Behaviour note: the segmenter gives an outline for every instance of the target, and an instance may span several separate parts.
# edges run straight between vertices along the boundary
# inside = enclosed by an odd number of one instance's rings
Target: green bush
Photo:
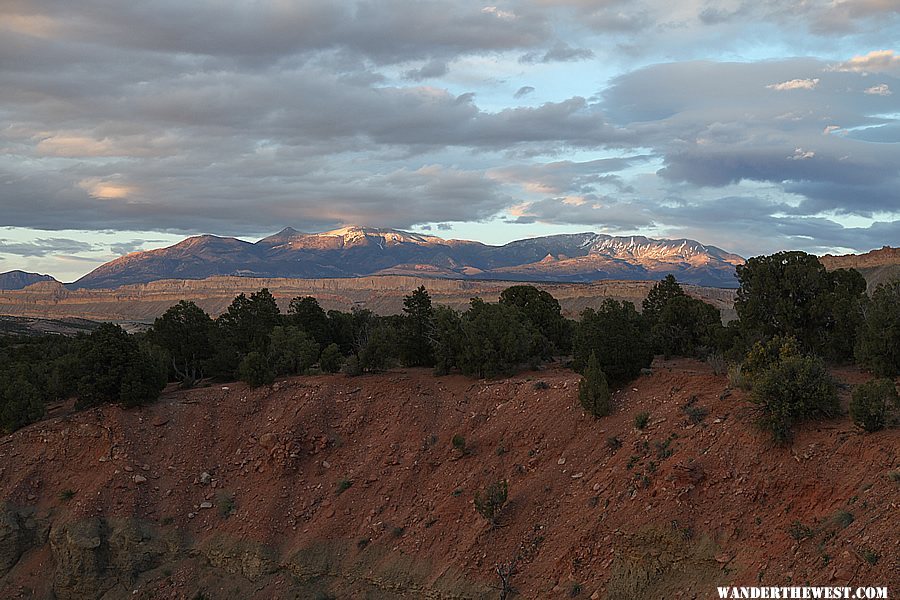
[[[238,371],[239,379],[254,387],[273,383],[274,379],[274,373],[269,364],[265,356],[259,352],[253,351],[246,355],[239,364]]]
[[[324,348],[319,358],[319,365],[322,371],[329,373],[335,373],[339,371],[344,361],[344,358],[337,344],[332,343]]]
[[[24,376],[20,372],[19,376],[6,382],[0,382],[0,401],[3,405],[0,409],[0,425],[5,432],[11,432],[42,418],[45,414],[44,399],[38,387],[34,385]]]
[[[827,417],[837,416],[839,410],[839,404],[835,385],[826,372],[824,363],[816,357],[800,355],[785,351],[779,360],[754,377],[751,398],[760,408],[762,412],[760,424],[771,433],[777,442],[789,441],[795,424],[807,418],[816,416]]]
[[[608,415],[611,411],[611,397],[605,375],[602,370],[596,355],[592,353],[589,359],[582,378],[579,383],[579,397],[582,407],[596,418]]]
[[[674,276],[668,274],[664,279],[656,283],[651,289],[642,305],[642,314],[651,333],[654,351],[669,356],[697,356],[718,344],[723,327],[719,310],[713,306],[698,299],[686,295]]]
[[[805,351],[813,351],[834,360],[843,360],[852,355],[854,339],[866,288],[865,281],[857,271],[838,270],[828,273],[816,256],[797,251],[792,251],[750,258],[746,263],[735,268],[740,284],[734,306],[745,334],[759,338],[790,336],[795,337]]]
[[[445,306],[436,306],[434,313],[434,321],[430,341],[432,348],[432,354],[435,364],[435,375],[444,375],[457,366],[458,358],[461,353],[460,349],[463,338],[461,316],[457,311]]]
[[[864,303],[863,311],[864,317],[857,340],[855,354],[857,360],[874,371],[876,375],[886,377],[895,377],[900,374],[900,278],[891,282],[879,285],[872,294],[871,301]]]
[[[211,340],[211,333],[214,323],[209,316],[193,302],[182,301],[171,307],[160,317],[156,319],[149,333],[149,340],[168,351],[172,372],[176,379],[190,386],[203,377],[206,365],[213,355]]]
[[[649,413],[644,411],[636,414],[633,420],[634,425],[637,429],[641,430],[645,429],[649,422],[650,417]]]
[[[369,372],[383,371],[396,365],[399,360],[401,339],[400,334],[401,324],[385,319],[380,319],[365,329],[364,340],[359,343],[360,349],[358,353],[359,366],[362,371]]]
[[[483,491],[476,492],[474,499],[474,505],[477,512],[489,522],[492,528],[497,525],[497,520],[502,509],[507,502],[508,496],[508,484],[506,480],[502,480],[491,484]]]
[[[799,344],[795,338],[777,336],[764,342],[757,342],[747,354],[740,368],[740,372],[747,384],[752,387],[754,379],[767,370],[789,356],[800,356],[801,352]]]
[[[650,337],[646,322],[630,302],[621,303],[611,299],[606,299],[597,310],[589,308],[582,313],[580,322],[576,325],[573,344],[574,350],[573,365],[576,370],[580,371],[584,369],[591,354],[595,354],[610,385],[616,386],[621,385],[639,376],[642,368],[650,366],[653,357]]]
[[[891,424],[895,412],[900,406],[900,400],[894,382],[890,379],[884,378],[867,382],[856,387],[853,391],[849,408],[850,415],[854,423],[869,432],[877,431]]]
[[[466,374],[482,377],[492,377],[509,374],[524,366],[534,366],[549,353],[549,343],[531,323],[525,318],[517,307],[504,304],[489,304],[477,298],[471,300],[470,308],[462,316],[460,325],[461,333],[458,345],[457,366]]]
[[[301,374],[308,370],[317,360],[319,353],[318,343],[312,337],[296,326],[275,326],[271,333],[268,354],[268,361],[273,371],[276,376]]]
[[[499,303],[517,307],[525,319],[541,333],[552,345],[551,352],[562,353],[569,353],[572,343],[570,322],[563,316],[559,302],[548,292],[537,288],[531,285],[516,285],[506,289],[500,294]]]
[[[126,406],[134,406],[148,403],[157,399],[167,380],[167,369],[165,356],[155,347],[140,344],[136,338],[128,334],[117,325],[107,323],[102,325],[81,342],[78,352],[78,407],[86,407],[108,402],[120,403]]]
[[[433,333],[435,313],[430,296],[424,286],[420,286],[410,294],[404,297],[402,327],[401,325],[402,336],[400,342],[400,357],[405,366],[432,366],[434,362],[432,347],[430,341]]]
[[[651,331],[656,351],[667,356],[682,356],[695,357],[700,356],[715,345],[722,327],[720,311],[710,304],[688,296],[678,296],[666,303],[659,312],[656,322],[652,324]]]

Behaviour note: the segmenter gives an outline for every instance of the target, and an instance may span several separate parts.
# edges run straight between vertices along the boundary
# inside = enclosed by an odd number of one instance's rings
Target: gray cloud
[[[523,55],[518,59],[520,63],[530,64],[537,63],[566,62],[585,60],[592,58],[595,54],[590,49],[582,48],[574,48],[563,42],[557,42],[553,47],[542,53],[530,52]]]
[[[93,245],[85,242],[63,238],[40,238],[33,241],[27,242],[0,239],[0,253],[29,257],[42,257],[51,255],[71,254],[93,250]]]
[[[514,95],[515,99],[521,98],[535,91],[535,88],[531,86],[523,86],[518,89]]]
[[[467,1],[292,3],[166,1],[112,5],[96,0],[69,5],[43,0],[11,0],[0,7],[0,198],[4,225],[51,230],[70,228],[256,234],[291,224],[311,230],[351,221],[398,227],[479,220],[509,209],[520,222],[581,223],[619,229],[651,227],[685,230],[698,218],[697,234],[717,235],[727,222],[745,232],[777,232],[777,240],[795,243],[819,234],[830,244],[866,245],[877,234],[890,234],[893,221],[867,228],[842,228],[833,215],[878,218],[898,210],[900,80],[895,53],[885,44],[896,43],[897,4],[881,0],[780,2],[693,3],[562,0],[511,0],[493,7]],[[762,32],[796,33],[796,54],[827,46],[855,45],[844,60],[797,59],[734,63],[681,60],[682,56],[710,55],[710,48],[738,51]],[[619,74],[592,98],[563,93],[548,82],[549,69],[575,70],[589,81],[606,81],[613,61]],[[499,105],[496,92],[507,95],[524,81],[538,85],[551,101],[537,106]],[[709,196],[765,184],[767,201],[726,210]],[[494,64],[520,71],[509,88],[484,83]],[[111,248],[116,253],[139,247],[136,239]],[[519,100],[536,89],[525,84],[512,95]],[[633,69],[649,60],[667,62]]]
[[[796,59],[776,62],[744,63],[676,63],[650,67],[619,77],[604,94],[603,109],[613,125],[632,132],[641,144],[652,148],[662,157],[665,166],[658,174],[669,180],[703,186],[722,186],[748,180],[781,184],[785,191],[807,196],[800,208],[808,214],[829,210],[868,216],[874,211],[897,210],[897,187],[900,180],[900,146],[867,143],[856,137],[836,133],[824,134],[825,128],[834,125],[845,130],[873,127],[894,127],[898,122],[886,115],[900,111],[900,101],[894,97],[865,94],[870,81],[861,74],[830,71],[823,61]],[[772,83],[819,80],[813,89],[773,89]],[[885,74],[882,79],[895,86],[899,81]]]
[[[419,68],[406,71],[404,75],[405,79],[413,81],[422,81],[426,79],[430,79],[440,77],[447,74],[450,70],[444,61],[433,60],[425,64]]]

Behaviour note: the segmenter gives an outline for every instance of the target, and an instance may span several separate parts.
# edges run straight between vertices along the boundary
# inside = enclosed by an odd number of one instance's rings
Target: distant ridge
[[[689,239],[661,240],[638,236],[618,237],[593,233],[555,235],[519,240],[500,246],[493,246],[474,241],[454,240],[393,229],[348,226],[323,233],[301,233],[290,227],[252,244],[235,238],[205,235],[188,238],[170,247],[133,253],[104,264],[72,284],[70,288],[110,288],[165,279],[203,279],[211,276],[224,275],[270,278],[342,278],[386,274],[486,280],[585,282],[610,279],[655,280],[671,273],[686,283],[718,287],[736,287],[734,268],[745,261],[740,256]]]
[[[861,254],[835,255],[828,254],[821,256],[819,260],[828,270],[853,268],[860,272],[867,280],[869,291],[873,290],[878,285],[893,279],[900,278],[900,248],[887,246],[883,246],[882,248]]]
[[[4,273],[0,273],[0,290],[19,290],[38,282],[45,281],[57,281],[51,276],[42,274],[26,272],[19,270],[13,270]]]

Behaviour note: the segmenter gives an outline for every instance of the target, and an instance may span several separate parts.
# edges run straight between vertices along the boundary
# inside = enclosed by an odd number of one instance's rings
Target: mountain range
[[[225,275],[264,278],[343,278],[376,275],[409,275],[449,278],[527,281],[585,282],[610,279],[637,280],[656,280],[671,272],[682,282],[713,287],[736,287],[735,267],[745,261],[740,256],[689,239],[661,240],[638,236],[618,237],[594,233],[564,234],[524,239],[497,246],[471,241],[447,239],[397,230],[352,226],[322,233],[302,233],[289,228],[253,243],[234,238],[209,235],[190,237],[170,247],[132,253],[104,264],[67,287],[74,288],[110,288],[165,279],[199,279]]]
[[[42,274],[25,272],[20,270],[13,270],[4,273],[0,273],[0,290],[19,290],[38,282],[43,281],[56,281],[52,276]]]

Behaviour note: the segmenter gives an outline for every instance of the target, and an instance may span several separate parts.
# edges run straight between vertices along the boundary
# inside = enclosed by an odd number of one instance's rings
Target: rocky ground
[[[711,598],[715,585],[886,585],[900,591],[900,463],[900,429],[862,435],[846,417],[804,425],[789,448],[776,446],[753,425],[752,404],[703,362],[657,360],[652,371],[615,395],[615,414],[599,421],[585,415],[577,403],[577,375],[560,367],[489,381],[410,370],[353,378],[338,376],[297,377],[255,390],[238,383],[168,393],[153,407],[125,411],[113,406],[71,413],[58,406],[52,418],[0,439],[0,598],[498,598],[497,565],[516,563],[511,580],[521,598]],[[494,529],[472,508],[474,492],[499,479],[509,480],[509,502]],[[849,386],[867,379],[860,371],[838,370],[846,402]],[[649,412],[649,424],[641,431],[633,423],[637,413]],[[464,452],[450,443],[455,434],[465,437]]]

